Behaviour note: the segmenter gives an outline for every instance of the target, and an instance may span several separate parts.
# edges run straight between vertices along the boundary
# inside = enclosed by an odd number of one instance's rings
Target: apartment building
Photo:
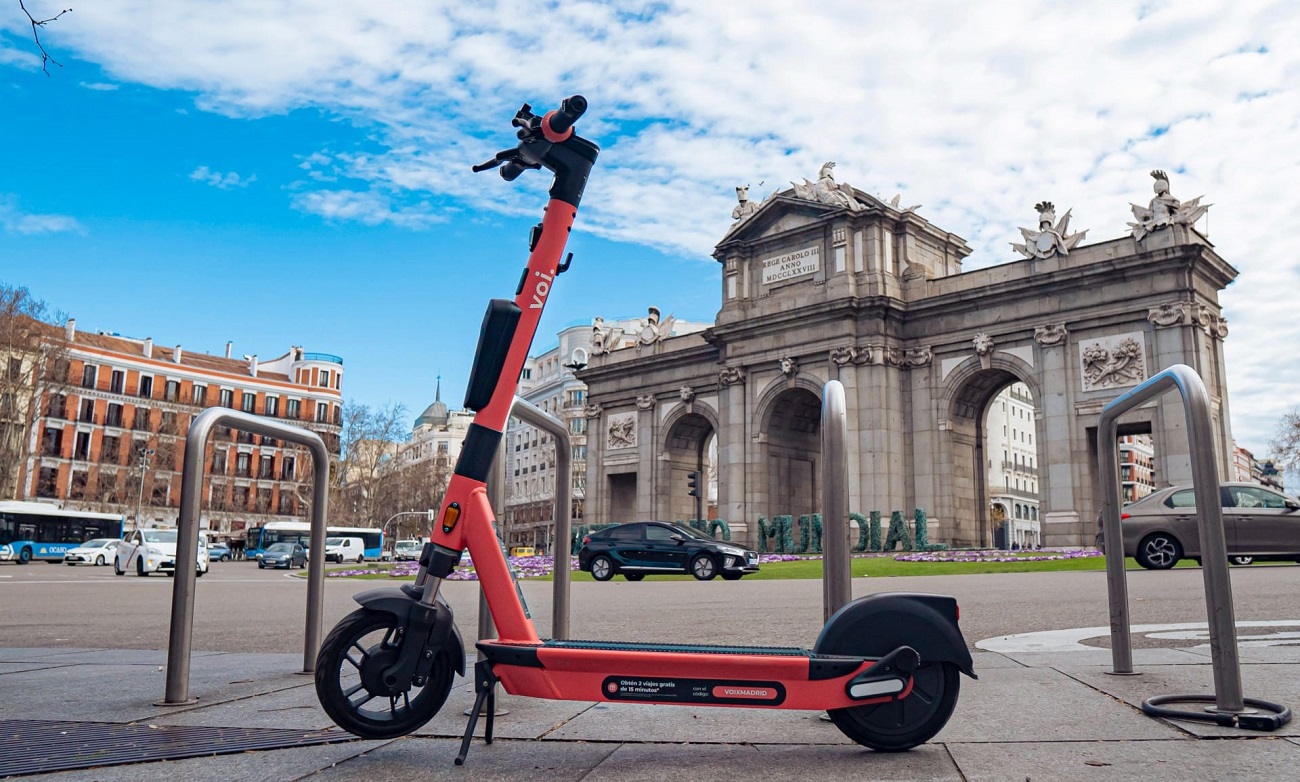
[[[1118,439],[1118,449],[1121,478],[1121,502],[1126,505],[1146,497],[1156,490],[1155,478],[1153,437],[1149,434],[1122,435]]]
[[[154,525],[177,522],[185,438],[193,417],[206,408],[219,406],[283,420],[318,432],[335,455],[339,449],[343,363],[341,357],[294,348],[273,359],[261,362],[255,354],[234,359],[230,342],[221,357],[108,333],[82,333],[70,319],[61,336],[64,349],[52,376],[67,381],[47,386],[32,430],[30,454],[20,484],[22,498],[65,503],[68,507],[125,513],[129,524]],[[201,527],[234,537],[256,523],[305,515],[311,465],[309,453],[275,439],[218,427],[206,447]]]
[[[987,482],[993,519],[1000,527],[1003,546],[1023,548],[1041,545],[1038,480],[1040,466],[1036,442],[1035,405],[1027,385],[1017,382],[1007,387],[990,402],[986,420],[985,452],[987,456]]]

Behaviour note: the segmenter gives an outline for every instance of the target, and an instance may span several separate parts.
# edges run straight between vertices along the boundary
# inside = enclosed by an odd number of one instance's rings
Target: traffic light
[[[698,472],[692,471],[687,473],[688,483],[688,495],[695,497],[701,496],[698,482]]]

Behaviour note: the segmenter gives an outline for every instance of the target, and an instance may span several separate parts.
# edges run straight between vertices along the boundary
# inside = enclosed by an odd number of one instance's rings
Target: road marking
[[[975,647],[981,650],[1004,653],[1096,651],[1104,647],[1084,645],[1082,641],[1089,638],[1110,637],[1110,626],[1101,626],[1016,634],[986,639],[976,642]],[[1300,644],[1300,620],[1275,620],[1271,621],[1244,621],[1236,623],[1238,630],[1242,628],[1297,628],[1297,630],[1258,635],[1238,635],[1238,648]],[[1132,625],[1131,634],[1146,634],[1152,638],[1168,640],[1189,640],[1203,642],[1191,648],[1207,647],[1210,641],[1208,623],[1164,624]]]

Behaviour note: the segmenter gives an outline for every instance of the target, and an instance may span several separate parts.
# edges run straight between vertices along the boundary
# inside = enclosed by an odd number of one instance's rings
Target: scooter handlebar
[[[585,112],[587,108],[587,102],[583,96],[575,95],[563,100],[559,109],[548,113],[543,119],[543,129],[548,137],[567,137],[570,130],[574,124]]]

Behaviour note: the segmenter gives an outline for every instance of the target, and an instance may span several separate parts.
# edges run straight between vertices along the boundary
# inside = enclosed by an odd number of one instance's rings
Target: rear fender
[[[933,661],[950,662],[969,677],[976,678],[971,656],[957,622],[957,606],[955,597],[917,593],[882,593],[854,600],[837,611],[825,625],[813,648],[814,653],[880,658],[902,646],[910,646],[918,652],[922,663]]]
[[[399,588],[381,587],[355,594],[353,599],[365,608],[394,615],[405,626],[408,622],[411,610],[417,602]],[[466,661],[464,641],[454,621],[450,624],[452,637],[448,640],[447,647],[453,656],[453,661],[459,674],[465,677]],[[440,594],[436,599],[440,610],[453,611]]]

